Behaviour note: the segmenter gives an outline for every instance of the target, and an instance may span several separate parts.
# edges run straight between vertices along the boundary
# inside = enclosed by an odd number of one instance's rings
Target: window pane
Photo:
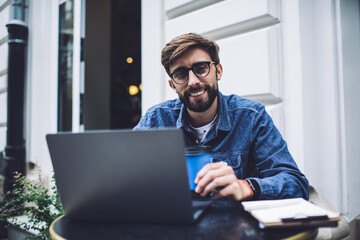
[[[73,52],[73,0],[69,0],[59,5],[59,48],[58,91],[58,131],[72,131],[72,74]]]

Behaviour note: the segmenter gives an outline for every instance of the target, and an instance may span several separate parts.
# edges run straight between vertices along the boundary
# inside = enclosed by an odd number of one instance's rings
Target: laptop
[[[84,221],[138,223],[156,223],[187,224],[194,223],[212,202],[193,198],[188,183],[183,134],[181,129],[151,129],[134,131],[130,130],[117,130],[87,131],[80,133],[66,133],[48,134],[46,138],[55,173],[58,190],[65,214],[69,219]]]

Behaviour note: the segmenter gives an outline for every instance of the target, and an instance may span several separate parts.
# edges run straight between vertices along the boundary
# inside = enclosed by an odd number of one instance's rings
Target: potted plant
[[[33,232],[34,233],[27,236],[27,239],[49,239],[49,228],[52,222],[59,216],[63,214],[62,206],[55,185],[55,176],[52,177],[52,181],[54,185],[50,191],[46,188],[41,180],[37,182],[27,179],[19,173],[15,173],[14,178],[15,182],[13,191],[6,193],[0,205],[0,221],[9,223],[6,227],[14,227]],[[18,217],[21,215],[26,217]]]

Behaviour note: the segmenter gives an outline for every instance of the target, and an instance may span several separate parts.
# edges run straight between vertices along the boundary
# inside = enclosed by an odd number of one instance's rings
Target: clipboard
[[[245,211],[249,212],[259,223],[259,227],[262,229],[273,228],[282,228],[287,227],[298,228],[321,227],[336,227],[341,217],[339,213],[327,210],[301,198],[296,198],[292,199],[271,200],[251,201],[245,201],[241,203]]]

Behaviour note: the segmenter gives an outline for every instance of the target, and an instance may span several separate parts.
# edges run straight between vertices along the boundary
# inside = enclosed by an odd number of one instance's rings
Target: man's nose
[[[189,77],[188,82],[188,86],[195,86],[199,84],[200,82],[199,78],[194,74],[192,70],[189,70],[189,71],[188,75],[189,73],[188,79]]]

